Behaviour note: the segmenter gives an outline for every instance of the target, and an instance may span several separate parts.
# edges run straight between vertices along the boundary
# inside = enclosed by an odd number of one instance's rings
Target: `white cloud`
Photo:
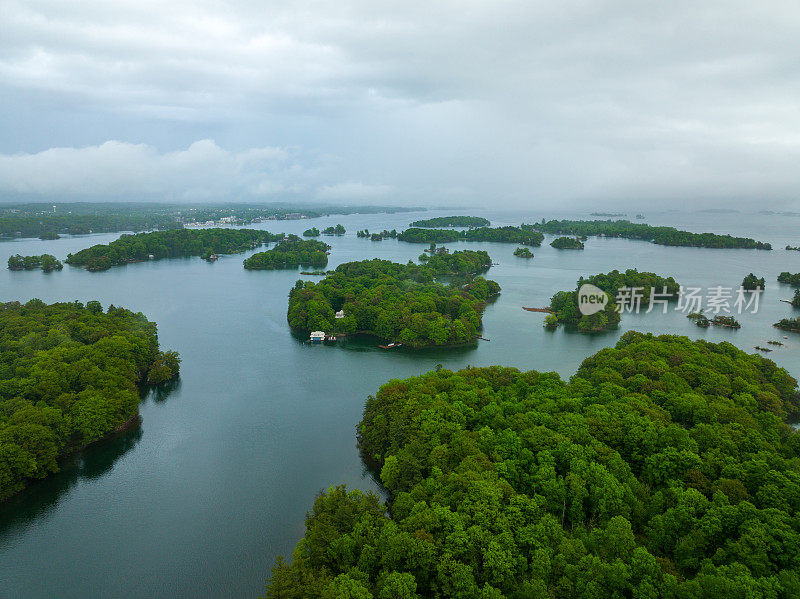
[[[0,154],[0,194],[8,198],[18,194],[34,196],[63,196],[90,199],[161,199],[174,201],[212,199],[224,200],[261,199],[283,193],[297,194],[309,190],[313,182],[297,164],[293,153],[287,149],[271,147],[253,148],[238,153],[225,150],[211,140],[201,140],[180,151],[160,153],[152,146],[111,141],[95,146],[79,148],[55,148],[32,154]]]
[[[6,0],[0,4],[0,90],[6,111],[0,117],[0,150],[12,153],[24,148],[32,155],[15,157],[15,168],[35,163],[52,165],[42,182],[16,171],[2,172],[1,189],[63,190],[116,189],[86,163],[89,174],[53,172],[76,154],[113,162],[114,181],[182,197],[224,188],[251,196],[288,192],[321,197],[396,197],[399,189],[410,202],[464,197],[518,205],[618,198],[724,201],[732,197],[793,202],[800,180],[795,166],[800,158],[800,75],[796,68],[800,46],[800,10],[789,0],[760,3],[742,0],[679,1],[657,4],[602,0],[499,2],[475,0],[413,0],[321,2],[234,0],[82,0]],[[247,153],[266,139],[286,150],[284,157]],[[202,143],[171,153],[159,153],[154,147],[176,149],[209,137],[218,138],[228,151]],[[168,181],[143,183],[136,174],[144,171]],[[108,138],[143,141],[148,145],[106,143]],[[95,145],[73,150],[47,147]],[[464,190],[451,196],[436,190]]]
[[[380,200],[386,198],[393,190],[392,186],[384,185],[372,185],[359,182],[351,182],[332,185],[325,185],[318,190],[317,197],[321,200],[337,200],[370,201]]]

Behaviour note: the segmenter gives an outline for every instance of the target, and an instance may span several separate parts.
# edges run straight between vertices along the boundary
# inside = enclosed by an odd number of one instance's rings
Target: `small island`
[[[534,254],[530,250],[528,247],[519,247],[514,250],[513,255],[519,257],[523,258],[528,259],[534,258]]]
[[[613,237],[640,240],[661,245],[689,247],[729,249],[749,249],[772,250],[771,244],[746,238],[708,233],[695,233],[679,230],[673,227],[659,226],[631,222],[627,220],[595,220],[591,221],[557,220],[543,221],[535,228],[544,233],[561,235]]]
[[[410,225],[410,227],[432,228],[462,227],[467,228],[487,227],[491,224],[489,220],[481,217],[467,216],[446,216],[414,221]]]
[[[148,260],[194,256],[200,256],[209,258],[213,255],[239,253],[284,238],[284,233],[273,234],[266,231],[254,229],[240,229],[213,228],[209,229],[177,229],[130,235],[123,235],[118,239],[108,244],[99,244],[67,256],[66,263],[93,271],[102,271],[116,266]]]
[[[550,244],[550,246],[556,249],[560,249],[583,250],[585,247],[583,242],[579,238],[575,237],[568,237],[564,236],[554,239]]]
[[[311,240],[303,240],[295,236],[290,236],[267,251],[254,254],[243,261],[244,268],[248,270],[262,270],[291,269],[303,266],[320,268],[326,266],[328,261],[327,251],[331,247],[321,241]]]
[[[357,238],[364,238],[369,239],[372,241],[381,241],[388,238],[397,238],[398,234],[396,230],[392,229],[391,231],[385,230],[379,233],[370,233],[368,229],[366,229],[357,231]]]
[[[316,330],[335,337],[358,334],[372,336],[389,342],[385,347],[403,346],[407,348],[440,347],[469,343],[478,340],[485,303],[501,291],[498,283],[479,277],[468,277],[466,285],[461,281],[447,285],[435,281],[436,269],[447,272],[472,270],[488,260],[479,252],[457,252],[451,255],[432,257],[424,265],[402,264],[376,259],[342,264],[319,283],[298,281],[290,293],[287,319],[292,330],[306,334]]]
[[[784,330],[800,333],[800,316],[795,318],[785,318],[772,326]]]
[[[700,312],[688,314],[687,318],[694,320],[697,326],[703,328],[708,328],[710,325],[728,328],[737,329],[741,328],[741,324],[732,316],[716,315],[712,320],[705,316],[701,310]]]
[[[323,235],[333,236],[333,235],[337,236],[341,236],[345,234],[346,230],[344,226],[340,224],[335,225],[337,226],[330,226],[324,229],[322,232]]]
[[[407,229],[397,236],[400,241],[415,243],[446,243],[458,241],[491,242],[513,243],[538,247],[544,239],[544,235],[534,230],[526,230],[520,227],[506,226],[494,228],[483,227],[461,231],[456,230],[413,228]]]
[[[781,283],[787,284],[796,287],[800,287],[800,273],[795,274],[788,272],[781,272],[778,277],[777,280]]]
[[[788,251],[800,251],[800,246],[793,246],[787,245],[785,249]]]
[[[671,277],[665,278],[650,272],[640,272],[635,269],[629,269],[624,272],[616,270],[603,274],[599,274],[586,278],[579,278],[575,291],[559,291],[551,299],[550,310],[556,317],[558,323],[576,327],[581,332],[598,332],[615,328],[620,321],[621,307],[615,303],[619,291],[637,288],[642,288],[637,302],[640,307],[648,307],[651,301],[651,292],[653,288],[663,301],[673,301],[679,297],[680,285]],[[591,284],[605,292],[608,297],[603,309],[593,314],[582,314],[579,305],[578,291],[583,284]]]
[[[50,272],[54,270],[61,270],[63,266],[62,262],[57,259],[52,255],[48,254],[38,255],[24,256],[18,254],[8,258],[8,269],[13,271],[42,269],[45,272]]]
[[[314,227],[307,229],[301,234],[305,237],[319,237],[321,233],[319,229],[315,227]]]
[[[0,398],[0,501],[20,491],[31,481],[59,471],[59,458],[119,430],[135,419],[142,391],[146,386],[164,383],[178,376],[180,359],[176,352],[160,352],[155,324],[139,313],[112,306],[105,311],[98,301],[47,304],[34,298],[23,305],[18,302],[0,304],[0,368],[3,372]]]
[[[447,248],[437,248],[430,256],[426,253],[421,254],[417,260],[426,265],[438,276],[445,275],[474,275],[488,270],[492,264],[489,254],[484,251],[462,250],[456,251],[450,254]]]
[[[743,290],[753,291],[759,289],[763,290],[765,287],[765,277],[758,278],[754,273],[749,273],[743,280],[741,286]]]
[[[61,238],[59,234],[57,232],[53,231],[45,231],[47,232],[42,232],[39,236],[40,241],[41,240],[57,240]]]

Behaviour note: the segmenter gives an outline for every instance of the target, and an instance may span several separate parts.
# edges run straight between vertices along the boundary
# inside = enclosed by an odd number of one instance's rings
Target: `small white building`
[[[325,333],[322,331],[313,331],[310,335],[310,341],[313,343],[320,343],[324,341],[325,337]]]
[[[339,310],[339,311],[335,313],[335,318],[338,319],[344,318],[345,315],[343,310]]]

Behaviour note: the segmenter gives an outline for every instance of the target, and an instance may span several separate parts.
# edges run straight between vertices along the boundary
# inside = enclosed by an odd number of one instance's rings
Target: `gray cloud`
[[[88,0],[67,5],[57,0],[7,0],[0,5],[0,93],[6,109],[0,123],[0,190],[99,196],[120,192],[189,198],[215,189],[231,189],[244,198],[288,193],[328,199],[401,198],[414,203],[484,203],[551,206],[565,203],[667,201],[676,206],[755,199],[796,207],[800,134],[798,60],[800,13],[795,3],[726,1],[653,3],[575,0],[564,2],[409,1],[399,2],[187,1],[161,2]],[[246,157],[265,146],[294,149],[254,165]],[[95,164],[107,164],[105,178],[92,175]],[[46,174],[33,165],[48,165]]]

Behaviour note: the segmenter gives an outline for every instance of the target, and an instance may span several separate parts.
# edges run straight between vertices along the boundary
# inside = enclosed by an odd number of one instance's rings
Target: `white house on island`
[[[310,341],[313,343],[321,343],[325,338],[325,333],[322,331],[313,331],[310,335]]]

